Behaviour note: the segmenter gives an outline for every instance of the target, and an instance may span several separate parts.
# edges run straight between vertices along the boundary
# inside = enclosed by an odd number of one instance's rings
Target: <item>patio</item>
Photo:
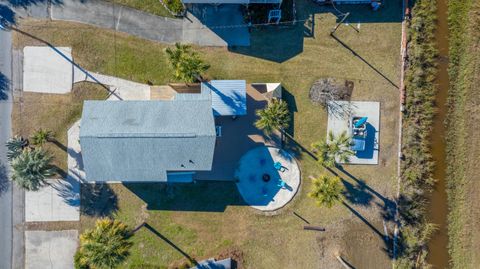
[[[223,116],[215,117],[215,125],[221,127],[221,136],[217,138],[215,148],[213,164],[211,171],[199,171],[195,174],[194,179],[199,180],[208,180],[231,181],[235,180],[234,175],[237,164],[243,154],[254,148],[265,145],[270,146],[275,146],[280,144],[279,137],[273,136],[273,138],[266,137],[261,130],[258,130],[254,125],[255,120],[257,119],[256,110],[262,109],[267,105],[267,101],[264,96],[264,92],[261,92],[247,83],[247,114],[243,116],[239,116],[234,119],[229,116]]]
[[[298,190],[300,183],[300,171],[296,160],[287,152],[281,149],[273,147],[258,147],[246,153],[241,159],[238,165],[235,175],[237,181],[237,187],[245,202],[254,208],[263,211],[272,211],[280,209],[293,199]]]

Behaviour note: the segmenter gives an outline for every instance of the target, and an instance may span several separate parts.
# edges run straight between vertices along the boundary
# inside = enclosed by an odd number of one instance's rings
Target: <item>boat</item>
[[[351,126],[352,142],[350,148],[354,151],[356,152],[365,150],[365,147],[367,135],[367,131],[366,127],[367,125],[368,117],[353,116],[351,120],[351,123],[350,128]]]

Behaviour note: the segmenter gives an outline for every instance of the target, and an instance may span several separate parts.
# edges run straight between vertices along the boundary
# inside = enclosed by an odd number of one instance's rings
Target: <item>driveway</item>
[[[36,18],[77,22],[122,32],[146,39],[171,44],[178,42],[189,43],[204,46],[250,46],[250,36],[247,27],[237,25],[245,25],[240,5],[231,4],[215,6],[207,5],[195,5],[189,11],[186,19],[168,18],[154,15],[124,6],[101,0],[69,0],[47,1],[25,1],[24,5],[12,6],[7,0],[0,0],[0,2],[10,6],[19,16]]]
[[[51,19],[56,20],[61,20],[78,22],[128,33],[134,35],[147,39],[168,43],[172,43],[181,41],[182,33],[182,20],[162,17],[150,14],[109,2],[98,0],[61,0],[62,4],[51,4]]]
[[[203,4],[196,4],[189,7],[186,19],[183,20],[183,41],[187,43],[193,43],[202,46],[250,46],[250,34],[246,26],[242,12],[242,5],[228,4],[215,6]]]
[[[68,93],[72,90],[73,70],[73,64],[66,59],[67,58],[72,61],[71,47],[56,47],[56,51],[47,46],[26,46],[23,51],[23,55],[24,59],[23,64],[23,91],[32,92],[63,94]]]
[[[25,266],[26,269],[36,269],[40,268],[45,269],[67,269],[74,268],[74,262],[73,257],[76,251],[78,243],[78,231],[74,230],[68,230],[64,231],[25,231],[25,257],[26,255]]]
[[[28,222],[64,221],[80,221],[80,185],[78,181],[68,177],[67,179],[61,180],[52,179],[48,180],[49,185],[44,187],[37,191],[27,191],[25,194],[25,221]]]

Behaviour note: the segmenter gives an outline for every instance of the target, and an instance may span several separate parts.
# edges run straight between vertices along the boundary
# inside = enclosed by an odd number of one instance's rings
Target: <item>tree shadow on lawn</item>
[[[11,183],[8,177],[8,173],[7,168],[4,164],[0,162],[0,197],[6,192],[8,191],[11,185]]]
[[[356,183],[353,184],[347,181],[331,168],[326,168],[334,175],[340,177],[345,187],[344,196],[346,201],[342,201],[343,205],[348,209],[360,220],[365,224],[383,240],[384,246],[383,250],[388,254],[390,258],[393,258],[393,236],[387,233],[383,233],[378,229],[355,209],[346,202],[348,202],[354,205],[358,205],[368,207],[372,206],[372,202],[375,196],[383,202],[375,202],[375,205],[380,208],[380,216],[384,224],[394,220],[395,207],[395,203],[391,200],[383,196],[372,188],[363,180],[355,177],[347,171],[341,165],[336,168],[346,175]]]
[[[186,258],[190,261],[189,262],[195,265],[198,265],[198,263],[195,258],[192,257],[184,251],[178,246],[162,234],[153,227],[147,223],[144,223],[143,226],[144,227],[154,234],[156,236],[161,239],[169,245],[180,253]]]
[[[232,205],[237,205],[246,206],[246,204],[238,191],[235,182],[204,181],[199,181],[195,183],[180,183],[176,184],[162,183],[123,183],[125,187],[134,193],[147,204],[147,210],[184,211],[224,212],[227,206]]]
[[[290,117],[289,126],[285,131],[292,137],[294,137],[295,133],[295,127],[294,114],[298,112],[298,108],[296,102],[295,97],[289,90],[284,87],[282,87],[282,100],[283,100],[287,103],[290,114]]]
[[[108,184],[104,183],[81,183],[81,205],[80,209],[82,214],[90,216],[99,217],[106,217],[111,216],[118,211],[118,200],[117,196]]]
[[[263,26],[253,29],[250,38],[250,47],[237,47],[233,46],[228,48],[230,52],[237,53],[280,63],[284,62],[294,57],[303,52],[304,44],[304,38],[315,38],[315,20],[315,14],[332,14],[337,17],[336,22],[340,22],[346,13],[351,13],[344,22],[349,24],[366,23],[400,23],[402,20],[402,1],[384,2],[382,7],[377,11],[373,11],[369,4],[361,5],[341,5],[341,7],[323,6],[307,1],[299,1],[296,6],[297,12],[297,22],[293,25],[273,25]],[[355,35],[358,31],[361,35],[361,30],[355,29]]]
[[[391,199],[387,198],[379,193],[368,185],[365,181],[354,176],[350,173],[343,168],[345,167],[338,167],[338,170],[349,177],[351,179],[355,181],[359,189],[372,194],[376,197],[382,201],[380,202],[376,202],[376,205],[381,208],[382,208],[382,216],[385,221],[393,221],[396,209],[396,205],[394,201]]]

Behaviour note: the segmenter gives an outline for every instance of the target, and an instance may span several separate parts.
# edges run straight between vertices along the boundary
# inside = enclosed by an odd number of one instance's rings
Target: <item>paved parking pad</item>
[[[51,221],[79,221],[80,217],[80,185],[78,181],[74,179],[70,180],[48,180],[51,184],[37,191],[25,191],[25,221],[28,222]]]
[[[64,231],[25,231],[25,269],[67,269],[74,268],[74,255],[76,251],[78,243],[78,231],[74,230],[68,230]]]
[[[56,47],[55,49],[46,46],[36,47],[29,47],[24,48],[23,82],[23,90],[29,92],[63,94],[68,93],[71,91],[73,83],[73,65],[68,59],[72,60],[71,48],[67,47]]]
[[[368,117],[367,124],[367,135],[365,143],[365,151],[357,151],[356,155],[350,158],[350,164],[378,164],[379,142],[380,120],[380,102],[375,102],[353,101],[352,102],[344,101],[330,101],[328,104],[328,121],[327,132],[332,131],[335,136],[337,136],[343,132],[346,131],[348,135],[351,135],[351,130],[349,123],[353,116]]]

